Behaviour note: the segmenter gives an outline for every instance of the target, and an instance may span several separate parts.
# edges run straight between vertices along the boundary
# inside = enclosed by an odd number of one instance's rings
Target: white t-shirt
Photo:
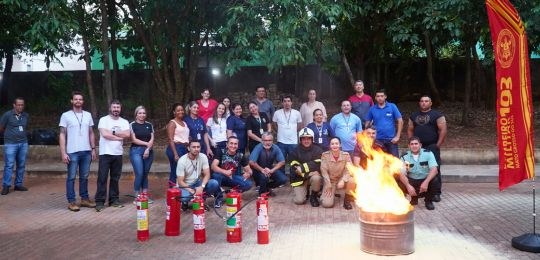
[[[76,113],[72,110],[65,112],[61,115],[59,126],[66,128],[66,153],[73,153],[81,151],[91,151],[91,146],[89,136],[89,132],[90,128],[94,125],[92,117],[90,113],[86,111],[82,111],[82,113]]]
[[[284,144],[298,144],[298,140],[297,135],[298,124],[302,122],[301,114],[298,110],[292,109],[288,112],[285,112],[284,109],[279,109],[274,113],[272,121],[277,123],[277,142],[280,142]]]
[[[129,122],[126,120],[120,117],[116,120],[108,115],[103,117],[99,119],[98,129],[106,129],[112,131],[114,130],[118,132],[130,129]],[[117,141],[109,140],[100,135],[99,146],[99,155],[123,155],[123,146],[122,148],[123,141]]]
[[[218,119],[218,124],[215,123],[212,117],[210,117],[207,122],[206,124],[210,131],[208,132],[210,133],[212,138],[215,143],[216,143],[228,140],[227,139],[226,130],[227,132],[227,123],[226,125],[227,118],[224,118]]]
[[[309,123],[313,122],[313,112],[317,109],[321,109],[321,110],[323,114],[323,121],[326,121],[327,113],[326,115],[326,110],[324,104],[318,101],[316,101],[312,104],[310,106],[308,102],[303,103],[300,108],[300,113],[302,117],[302,127],[306,127]]]
[[[178,161],[177,164],[176,175],[180,177],[181,176],[185,176],[184,182],[189,185],[192,185],[196,180],[200,178],[203,169],[209,169],[209,165],[207,156],[203,153],[199,153],[199,154],[195,160],[191,160],[188,156],[188,154],[183,155]]]

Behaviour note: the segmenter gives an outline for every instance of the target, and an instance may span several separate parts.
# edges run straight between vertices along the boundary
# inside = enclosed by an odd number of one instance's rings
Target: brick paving
[[[150,182],[155,202],[150,209],[150,240],[142,243],[136,241],[135,207],[131,204],[132,198],[122,196],[126,208],[107,208],[98,214],[94,209],[82,208],[80,212],[71,212],[66,209],[64,178],[32,177],[27,178],[28,192],[12,192],[6,196],[0,196],[0,259],[135,259],[209,259],[213,258],[236,259],[374,259],[383,257],[367,254],[360,250],[360,228],[357,210],[346,211],[339,205],[332,209],[314,208],[308,205],[296,206],[291,202],[292,190],[288,186],[277,190],[278,196],[270,200],[270,245],[256,245],[256,231],[255,202],[251,203],[243,210],[243,243],[230,244],[225,241],[224,222],[212,212],[207,212],[207,242],[203,244],[193,244],[192,213],[182,213],[181,235],[177,237],[164,237],[165,195],[166,179],[161,177],[151,177]],[[532,203],[531,182],[517,185],[499,193],[496,183],[446,183],[442,202],[436,204],[436,211],[426,211],[421,200],[415,212],[415,252],[410,255],[394,257],[399,259],[539,259],[540,255],[514,250],[510,244],[511,237],[532,231]],[[127,176],[121,182],[121,192],[126,195],[131,190],[132,180]],[[244,194],[244,202],[254,198],[256,192],[252,190]],[[94,176],[90,180],[90,192],[94,194],[96,180]],[[224,214],[224,207],[219,211]]]

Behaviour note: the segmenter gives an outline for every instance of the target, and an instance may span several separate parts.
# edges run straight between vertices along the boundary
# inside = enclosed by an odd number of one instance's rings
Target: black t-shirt
[[[218,160],[219,161],[218,166],[223,169],[228,170],[232,170],[233,173],[236,173],[240,166],[244,167],[248,165],[249,162],[247,157],[245,157],[243,153],[237,151],[234,155],[230,155],[227,153],[227,149],[220,149],[214,157],[214,160]]]
[[[419,137],[422,143],[423,147],[433,144],[437,143],[439,135],[438,132],[437,119],[443,116],[439,111],[435,110],[431,110],[427,112],[418,111],[412,114],[410,118],[414,126],[414,130],[413,135]]]
[[[259,118],[255,118],[253,115],[248,116],[246,124],[247,126],[247,130],[251,130],[253,134],[254,134],[259,137],[262,137],[261,128],[263,132],[264,132],[268,131],[267,124],[270,123],[270,122],[266,114],[267,113],[260,112],[259,114]]]
[[[145,121],[144,123],[138,123],[134,121],[130,125],[130,127],[136,138],[142,141],[146,142],[150,141],[151,137],[151,135],[154,131],[153,127],[151,123]],[[137,147],[141,146],[134,143],[132,143],[131,147]]]

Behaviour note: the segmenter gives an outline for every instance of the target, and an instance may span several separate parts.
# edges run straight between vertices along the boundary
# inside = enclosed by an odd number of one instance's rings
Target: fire
[[[362,132],[357,139],[362,148],[362,152],[367,155],[367,162],[364,169],[350,166],[349,171],[355,173],[354,176],[357,186],[355,195],[357,206],[363,211],[367,212],[390,213],[397,215],[405,214],[412,209],[412,207],[397,184],[394,174],[400,172],[404,166],[401,160],[377,148],[373,148],[373,140]]]

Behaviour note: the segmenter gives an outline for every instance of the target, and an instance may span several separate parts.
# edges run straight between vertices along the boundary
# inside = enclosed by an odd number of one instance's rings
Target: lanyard
[[[81,136],[82,132],[82,125],[84,113],[81,113],[81,116],[80,121],[77,115],[77,113],[75,113],[72,109],[72,111],[74,114],[76,118],[79,125],[79,133]]]

